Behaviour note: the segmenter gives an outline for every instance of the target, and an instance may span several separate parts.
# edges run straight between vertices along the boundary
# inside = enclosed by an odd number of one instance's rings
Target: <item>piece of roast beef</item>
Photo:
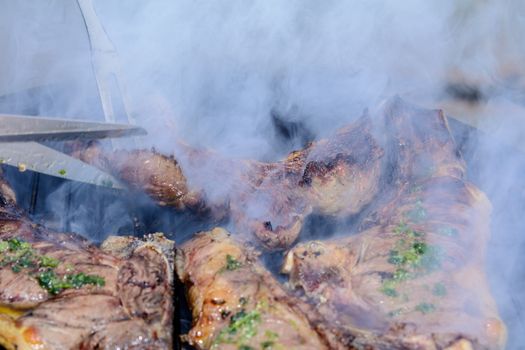
[[[120,237],[110,237],[100,249],[76,235],[51,232],[31,222],[16,206],[13,193],[6,183],[2,181],[0,188],[0,344],[7,349],[164,349],[172,347],[172,333],[173,311],[172,297],[174,244],[159,234],[147,236],[143,239]]]
[[[376,135],[370,117],[366,115],[351,125],[342,129],[332,138],[314,142],[304,149],[293,152],[283,161],[268,163],[249,160],[228,159],[211,151],[193,150],[186,146],[180,148],[186,169],[182,169],[180,163],[173,157],[164,156],[154,151],[104,151],[98,144],[78,148],[72,155],[112,173],[135,189],[141,189],[162,205],[170,205],[178,209],[205,210],[220,218],[228,214],[234,226],[234,232],[254,234],[269,249],[282,249],[288,247],[297,239],[307,215],[315,211],[321,214],[343,216],[356,214],[367,205],[378,192],[381,172],[385,162],[381,135]]]
[[[386,132],[390,133],[389,148],[390,176],[383,179],[381,197],[376,199],[350,236],[327,241],[305,242],[291,249],[285,260],[283,271],[289,274],[291,285],[304,293],[305,300],[318,306],[315,313],[307,313],[311,322],[324,324],[339,340],[343,347],[362,349],[501,349],[505,342],[505,327],[500,319],[485,276],[486,247],[490,232],[490,202],[480,190],[464,179],[465,166],[448,131],[446,118],[438,111],[418,110],[399,101],[392,101],[381,110]]]
[[[288,295],[271,274],[264,269],[257,261],[255,252],[250,248],[234,241],[225,230],[217,228],[211,231],[198,234],[179,248],[177,252],[177,272],[181,280],[187,287],[188,298],[193,317],[193,326],[186,338],[189,343],[199,349],[327,349],[327,341],[311,328],[303,312],[299,307],[300,301]]]
[[[161,206],[167,205],[172,206],[180,210],[191,209],[195,210],[202,206],[201,194],[197,191],[190,190],[186,179],[179,164],[174,158],[163,155],[154,150],[142,150],[105,152],[100,144],[92,142],[87,145],[80,143],[73,143],[71,152],[73,156],[114,174],[133,189],[145,192]]]

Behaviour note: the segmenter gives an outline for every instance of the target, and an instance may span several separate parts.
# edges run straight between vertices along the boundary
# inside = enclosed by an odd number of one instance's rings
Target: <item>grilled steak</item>
[[[201,233],[185,244],[177,251],[177,271],[180,278],[188,286],[188,297],[193,316],[193,327],[186,338],[188,342],[200,349],[322,349],[328,348],[322,338],[310,327],[306,318],[299,308],[299,300],[290,297],[271,275],[257,261],[253,250],[235,242],[225,230],[217,228],[209,232]]]
[[[254,324],[278,333],[286,347],[296,347],[289,338],[273,329],[273,315],[265,316],[266,309],[254,300],[278,300],[278,308],[285,307],[279,314],[299,319],[300,331],[285,331],[296,339],[301,335],[332,348],[379,349],[487,349],[504,347],[506,334],[483,271],[486,246],[489,237],[490,203],[483,193],[465,179],[465,165],[448,130],[447,121],[441,112],[417,109],[393,98],[374,115],[366,115],[331,138],[313,143],[303,150],[294,152],[281,162],[225,161],[210,152],[197,152],[193,164],[216,162],[233,170],[217,171],[217,180],[230,177],[236,185],[222,196],[211,195],[197,185],[192,191],[185,178],[181,198],[191,198],[191,193],[199,193],[199,200],[209,207],[218,207],[226,203],[237,234],[252,233],[268,248],[288,248],[300,233],[305,217],[313,212],[338,216],[355,215],[346,237],[333,240],[302,243],[288,252],[283,269],[290,277],[290,286],[302,294],[302,302],[289,296],[254,260],[250,252],[236,244],[222,230],[200,235],[181,248],[179,268],[182,280],[189,285],[190,302],[194,315],[194,326],[187,339],[200,348],[238,346],[260,346],[265,339],[262,332],[252,333]],[[163,162],[177,164],[172,158],[162,158]],[[239,324],[251,327],[239,331]],[[246,293],[251,304],[245,304]],[[127,164],[125,154],[121,164]]]
[[[302,228],[306,216],[313,212],[335,216],[346,216],[356,214],[369,204],[380,189],[379,184],[384,152],[373,133],[371,120],[366,116],[351,125],[339,131],[333,138],[319,141],[300,151],[293,152],[282,162],[264,165],[260,164],[252,170],[253,175],[248,178],[252,190],[246,193],[239,193],[231,203],[233,216],[238,230],[254,233],[267,248],[280,249],[290,246],[297,238]],[[258,208],[255,211],[249,208]]]
[[[328,241],[315,241],[303,243],[293,248],[287,255],[283,270],[290,275],[291,285],[304,292],[305,300],[318,305],[317,313],[308,313],[311,322],[324,324],[339,340],[342,346],[353,348],[402,349],[489,349],[502,348],[505,341],[505,328],[500,319],[484,273],[484,259],[489,233],[490,203],[484,194],[464,179],[465,166],[456,151],[447,129],[446,119],[438,112],[416,110],[397,101],[385,106],[384,115],[386,127],[391,136],[390,177],[383,179],[381,198],[375,201],[365,217],[351,236]]]
[[[0,344],[7,349],[165,349],[172,345],[172,327],[173,242],[167,240],[160,235],[152,235],[142,239],[116,237],[108,239],[101,250],[75,235],[50,232],[34,224],[17,209],[12,192],[2,181],[0,200]]]
[[[95,165],[113,174],[130,184],[132,188],[141,189],[162,205],[170,205],[179,209],[206,210],[219,217],[229,214],[234,225],[235,232],[248,232],[256,235],[265,246],[271,249],[280,249],[290,246],[297,238],[301,230],[306,216],[314,211],[329,215],[351,215],[357,213],[368,204],[379,190],[380,173],[384,164],[384,152],[377,137],[373,133],[373,126],[369,117],[365,116],[355,123],[337,133],[332,139],[319,141],[300,151],[292,152],[283,162],[265,163],[254,161],[226,159],[210,151],[196,151],[184,146],[188,177],[192,180],[190,185],[178,162],[172,157],[163,156],[153,151],[132,151],[105,152],[97,145],[77,149],[73,154],[84,161]],[[211,181],[216,184],[213,189],[205,185]],[[216,191],[217,187],[227,187],[222,191]]]
[[[91,143],[87,145],[74,143],[73,146],[72,155],[87,163],[89,163],[116,175],[125,182],[133,189],[143,191],[162,206],[167,205],[172,206],[180,210],[198,208],[201,204],[201,195],[197,192],[190,191],[185,177],[177,161],[172,157],[168,157],[153,150],[117,151],[111,152],[104,152],[101,146],[97,143]]]

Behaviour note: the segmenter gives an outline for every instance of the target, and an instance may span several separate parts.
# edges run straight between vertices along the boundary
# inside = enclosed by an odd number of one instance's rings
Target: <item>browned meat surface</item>
[[[76,144],[76,150],[71,154],[86,162],[90,163],[116,175],[125,182],[133,189],[144,191],[161,205],[169,205],[181,210],[186,209],[198,209],[201,204],[201,194],[191,191],[188,187],[187,181],[178,163],[173,157],[168,157],[153,150],[149,151],[145,150],[104,152],[98,144],[94,143],[86,148]]]
[[[379,190],[380,173],[383,166],[384,151],[373,131],[373,126],[369,117],[365,116],[355,123],[339,132],[331,139],[319,141],[300,151],[293,152],[283,161],[272,163],[226,159],[210,151],[196,151],[183,146],[191,187],[175,158],[161,155],[153,151],[115,152],[104,152],[96,145],[73,152],[75,156],[114,174],[136,189],[141,189],[163,205],[170,205],[180,209],[200,210],[205,207],[217,216],[223,216],[225,212],[229,213],[237,232],[248,232],[256,235],[265,246],[272,249],[286,248],[296,240],[302,228],[305,217],[313,211],[329,215],[351,215],[357,213],[368,204]],[[215,184],[207,187],[206,182]]]
[[[74,235],[49,232],[29,221],[17,209],[7,185],[2,183],[0,219],[0,344],[7,349],[163,349],[171,347],[173,310],[172,301],[174,243],[158,235],[147,236],[144,240],[117,237],[109,239],[104,245],[105,251],[94,246]]]
[[[314,211],[325,215],[346,216],[359,213],[374,197],[379,191],[380,172],[383,166],[383,150],[374,136],[371,120],[365,116],[350,126],[341,130],[332,138],[313,143],[304,150],[293,152],[282,162],[254,166],[247,179],[251,190],[236,193],[231,201],[231,208],[237,230],[254,233],[265,246],[272,249],[288,247],[296,240],[301,230],[305,217]]]
[[[221,195],[211,194],[200,188],[197,180],[181,189],[181,193],[201,193],[202,200],[211,208],[227,204],[236,234],[254,233],[265,246],[273,249],[289,247],[298,237],[306,216],[313,212],[341,217],[354,215],[346,237],[332,240],[303,243],[293,248],[287,255],[283,270],[290,275],[290,286],[302,296],[303,301],[296,304],[302,312],[293,307],[293,315],[307,316],[310,326],[303,320],[302,335],[311,326],[331,348],[382,349],[495,349],[504,347],[506,332],[489,289],[484,270],[485,252],[489,237],[490,203],[483,193],[465,179],[465,165],[457,151],[442,112],[417,109],[393,98],[372,115],[366,115],[329,139],[319,141],[279,162],[269,164],[247,161],[226,161],[210,152],[196,152],[188,156],[190,168],[210,170],[209,163],[217,163],[215,177],[219,182],[227,178],[235,184]],[[239,292],[254,285],[264,292],[281,290],[270,277],[264,274],[247,251],[226,238],[216,239],[214,234],[199,236],[183,247],[182,279],[188,284],[195,325],[187,339],[201,348],[223,345],[226,332],[237,325],[231,314],[220,315],[224,308],[236,315],[242,311]],[[224,270],[229,256],[250,272],[239,268]],[[231,340],[235,346],[244,345],[236,336],[234,331]],[[256,302],[248,311],[261,312]],[[260,332],[249,341],[260,342]],[[219,294],[218,303],[207,295]],[[165,162],[177,163],[172,159],[163,158]]]
[[[199,349],[323,349],[327,348],[324,341],[310,326],[303,312],[299,310],[299,301],[289,296],[277,282],[256,260],[253,250],[235,242],[225,230],[217,228],[209,232],[201,233],[182,246],[177,253],[177,273],[188,289],[188,297],[193,316],[193,327],[187,337],[187,341]]]
[[[464,180],[464,165],[448,132],[445,119],[440,112],[415,110],[397,101],[386,106],[383,113],[391,140],[391,177],[384,180],[383,193],[351,236],[329,241],[315,241],[299,244],[288,253],[283,270],[290,275],[291,285],[304,293],[304,299],[318,306],[316,313],[308,313],[311,322],[323,324],[334,333],[342,346],[353,348],[402,349],[496,349],[504,347],[506,334],[486,279],[484,269],[485,252],[489,236],[490,202],[475,186]]]

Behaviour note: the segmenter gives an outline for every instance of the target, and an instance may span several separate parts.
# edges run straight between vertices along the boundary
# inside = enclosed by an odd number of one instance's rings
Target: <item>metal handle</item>
[[[81,12],[84,20],[90,42],[92,65],[106,122],[115,123],[118,116],[122,114],[129,124],[135,125],[136,122],[129,112],[129,101],[127,97],[125,86],[122,78],[118,54],[113,44],[107,34],[95,11],[92,0],[77,0]],[[116,115],[115,110],[115,105],[120,105],[122,112]]]

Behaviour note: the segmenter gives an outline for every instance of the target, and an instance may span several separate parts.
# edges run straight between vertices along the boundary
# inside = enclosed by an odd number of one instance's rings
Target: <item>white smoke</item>
[[[508,304],[504,299],[512,283],[524,242],[519,231],[524,226],[507,220],[519,220],[525,194],[519,186],[523,169],[520,150],[524,150],[525,58],[525,2],[519,0],[405,1],[376,0],[326,1],[300,0],[208,0],[125,0],[94,0],[95,8],[118,52],[133,114],[150,135],[144,142],[171,154],[176,148],[176,140],[183,140],[196,147],[212,148],[228,156],[276,160],[291,149],[278,146],[270,113],[277,110],[284,119],[301,122],[317,137],[327,136],[340,126],[359,116],[363,109],[374,106],[385,97],[396,93],[426,107],[444,107],[446,112],[481,127],[489,136],[504,142],[478,144],[474,155],[482,166],[477,171],[478,184],[489,193],[496,209],[505,207],[511,215],[495,212],[495,256],[489,257],[491,271],[507,271],[496,278],[495,290],[514,335],[520,329],[519,320],[511,311],[517,300],[525,304],[523,291]],[[45,115],[103,119],[91,66],[88,37],[76,1],[50,0],[0,0],[0,96],[45,86],[51,95],[16,94],[13,109]],[[451,83],[473,86],[479,89],[482,99],[477,106],[447,103],[446,87]],[[520,346],[522,340],[513,340],[510,346]],[[510,154],[505,147],[518,150]]]

